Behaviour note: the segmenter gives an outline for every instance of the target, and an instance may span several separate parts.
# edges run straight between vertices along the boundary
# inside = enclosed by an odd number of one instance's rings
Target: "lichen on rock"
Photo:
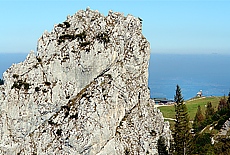
[[[160,136],[165,136],[168,148],[171,134],[169,128],[169,124],[165,123],[161,112],[155,108],[153,103],[150,98],[148,86],[148,64],[150,56],[150,46],[148,41],[142,34],[142,20],[131,15],[125,16],[121,13],[109,11],[109,15],[105,16],[96,11],[87,9],[79,11],[72,16],[68,16],[66,21],[60,24],[55,25],[51,32],[44,32],[38,41],[37,53],[30,52],[24,62],[17,64],[13,64],[3,75],[4,81],[4,85],[0,87],[0,154],[86,154],[94,155],[117,154],[158,154],[157,149],[157,142]]]

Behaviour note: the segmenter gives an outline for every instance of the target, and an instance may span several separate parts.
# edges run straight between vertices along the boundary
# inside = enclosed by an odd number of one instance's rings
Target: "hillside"
[[[190,124],[191,132],[190,145],[191,151],[189,154],[195,155],[199,154],[206,155],[216,155],[214,154],[223,155],[230,155],[230,118],[230,92],[228,97],[209,97],[190,100],[186,101],[188,112],[190,116]],[[170,127],[174,134],[176,132],[174,129],[174,118],[173,120],[175,114],[174,110],[174,106],[165,106],[160,108],[164,116],[170,123]],[[198,106],[200,107],[201,112],[197,112]],[[209,102],[211,102],[208,107],[204,106]],[[196,114],[196,119],[194,118]]]
[[[198,105],[200,105],[203,112],[204,112],[205,108],[205,105],[209,102],[211,102],[213,106],[214,108],[215,106],[215,110],[217,109],[219,101],[221,97],[212,96],[214,97],[209,97],[193,99],[185,101],[188,111],[190,118],[191,122],[194,118],[197,110]],[[171,106],[164,106],[158,107],[162,113],[165,118],[173,118],[174,120],[175,116],[175,112],[174,105],[169,105]]]

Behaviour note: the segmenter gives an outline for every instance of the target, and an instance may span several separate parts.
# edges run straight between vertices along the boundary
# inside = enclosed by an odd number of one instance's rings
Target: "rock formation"
[[[3,75],[4,81],[4,85],[0,87],[0,154],[6,154],[10,155],[17,154],[87,154],[91,155],[122,154],[158,154],[157,147],[157,142],[160,136],[166,137],[166,144],[168,147],[171,134],[169,128],[169,124],[164,122],[163,117],[159,110],[154,108],[154,104],[150,99],[148,84],[148,63],[150,55],[150,45],[146,39],[142,34],[142,19],[129,15],[125,16],[120,13],[109,12],[108,16],[104,16],[97,11],[86,9],[85,11],[81,10],[72,16],[68,16],[66,21],[55,26],[51,32],[45,32],[38,41],[37,53],[30,52],[25,61],[18,64],[13,64]]]
[[[230,117],[223,125],[218,134],[218,136],[221,135],[222,136],[226,136],[230,129]]]

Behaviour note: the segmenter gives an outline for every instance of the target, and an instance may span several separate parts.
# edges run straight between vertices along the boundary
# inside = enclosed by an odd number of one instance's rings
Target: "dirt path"
[[[165,118],[164,116],[164,119],[174,121],[177,119],[169,118]]]
[[[189,102],[202,99],[207,98],[204,96],[202,97],[191,99],[187,101],[184,102]]]
[[[158,107],[167,106],[173,106],[175,104],[165,105],[161,105],[155,104],[154,107]]]

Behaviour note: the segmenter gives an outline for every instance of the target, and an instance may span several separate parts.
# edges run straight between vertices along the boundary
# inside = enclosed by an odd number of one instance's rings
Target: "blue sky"
[[[130,14],[143,19],[143,33],[150,43],[151,45],[151,51],[154,53],[181,53],[185,54],[196,53],[211,53],[226,54],[230,53],[230,1],[228,0],[223,1],[193,0],[176,1],[174,0],[169,1],[163,0],[159,1],[155,0],[116,0],[118,1],[104,0],[99,1],[95,0],[89,1],[85,0],[25,0],[0,0],[0,18],[1,22],[0,27],[0,53],[27,53],[31,50],[36,50],[37,40],[45,30],[52,31],[53,25],[65,21],[67,15],[72,15],[79,10],[85,10],[88,5],[93,10],[97,10],[106,16],[109,10],[113,10],[115,12],[123,12],[125,15]]]

